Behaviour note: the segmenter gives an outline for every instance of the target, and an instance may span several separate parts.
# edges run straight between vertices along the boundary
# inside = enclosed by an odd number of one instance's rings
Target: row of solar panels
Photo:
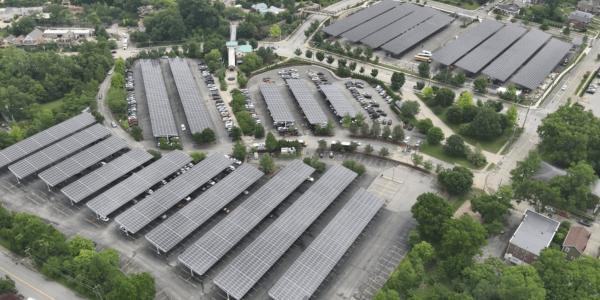
[[[151,124],[153,137],[169,137],[178,135],[177,127],[173,115],[161,69],[160,64],[157,60],[140,60],[140,65]],[[191,133],[201,132],[207,128],[212,128],[213,126],[205,101],[203,101],[198,88],[186,59],[176,58],[174,59],[169,59],[169,66],[174,79],[176,88],[182,103],[184,111]]]
[[[399,55],[450,24],[455,19],[432,8],[389,0],[386,0],[358,12],[334,23],[327,27],[323,31],[333,36],[341,36],[350,41],[363,43],[374,49],[381,48],[395,55]]]
[[[546,77],[564,58],[571,48],[571,44],[561,41],[542,31],[535,29],[529,31],[521,26],[510,24],[506,25],[492,20],[487,20],[472,28],[433,53],[433,60],[445,65],[453,65],[471,73],[481,73],[493,79],[504,82],[508,80],[529,89],[535,89]]]

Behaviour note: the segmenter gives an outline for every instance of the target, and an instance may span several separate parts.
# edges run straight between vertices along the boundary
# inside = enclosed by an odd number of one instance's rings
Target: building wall
[[[537,255],[534,254],[511,243],[509,243],[506,252],[526,263],[530,264],[531,263],[537,259]]]

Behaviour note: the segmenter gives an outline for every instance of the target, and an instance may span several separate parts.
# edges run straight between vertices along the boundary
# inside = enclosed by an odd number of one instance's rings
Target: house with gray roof
[[[574,28],[583,30],[587,28],[588,24],[592,22],[593,16],[591,13],[583,12],[584,11],[575,10],[569,14],[568,21]]]
[[[515,264],[530,264],[538,258],[542,250],[549,246],[553,239],[555,234],[561,224],[557,221],[531,210],[527,210],[524,215],[520,224],[509,241],[504,257],[506,260]]]

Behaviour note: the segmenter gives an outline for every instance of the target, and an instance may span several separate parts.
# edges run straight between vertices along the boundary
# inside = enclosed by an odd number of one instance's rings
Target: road
[[[46,279],[39,273],[35,270],[32,270],[20,263],[15,263],[21,259],[14,260],[9,251],[3,248],[0,248],[0,275],[4,276],[7,275],[14,281],[19,293],[28,298],[32,298],[38,300],[57,300],[84,299],[74,294],[73,291],[54,281],[50,281]]]

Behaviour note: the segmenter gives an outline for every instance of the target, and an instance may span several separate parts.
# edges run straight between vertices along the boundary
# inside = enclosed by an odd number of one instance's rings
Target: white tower
[[[231,68],[235,68],[236,64],[236,54],[235,52],[238,45],[238,43],[236,40],[236,35],[237,23],[233,21],[230,25],[230,41],[227,42],[226,45],[228,49],[228,67]]]

